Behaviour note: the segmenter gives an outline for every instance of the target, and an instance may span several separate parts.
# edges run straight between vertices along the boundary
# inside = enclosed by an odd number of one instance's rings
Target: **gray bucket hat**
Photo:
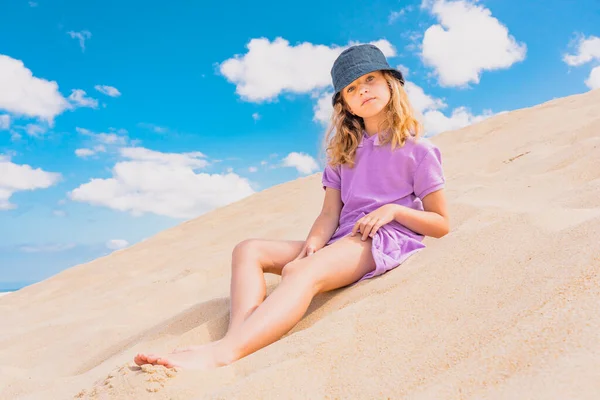
[[[364,74],[379,70],[385,70],[390,71],[404,86],[404,79],[401,72],[391,67],[388,63],[385,56],[380,49],[371,44],[362,44],[349,47],[342,52],[335,61],[331,70],[331,74],[335,92],[332,98],[332,102],[334,105],[338,95],[342,89]]]

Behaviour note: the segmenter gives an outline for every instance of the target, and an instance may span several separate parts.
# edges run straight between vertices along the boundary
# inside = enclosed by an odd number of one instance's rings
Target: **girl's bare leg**
[[[230,317],[228,331],[237,329],[244,321],[264,300],[266,296],[266,285],[264,277],[265,272],[281,275],[282,268],[296,257],[304,246],[304,241],[269,240],[255,239],[250,239],[240,242],[234,249],[232,255],[232,264],[230,294]],[[154,364],[159,359],[158,355],[147,353],[139,353],[134,360],[138,365],[149,363]],[[173,353],[179,353],[200,350],[206,346],[215,345],[218,341],[204,345],[190,346],[174,350]]]
[[[223,339],[211,347],[183,353],[174,354],[161,358],[152,359],[153,363],[168,366],[181,366],[185,368],[199,368],[206,369],[228,364],[254,352],[276,341],[298,323],[305,313],[313,298],[318,293],[328,291],[351,284],[376,267],[371,252],[371,238],[363,242],[359,236],[343,238],[329,246],[325,247],[309,257],[288,263],[282,271],[282,282],[264,302],[239,325],[234,325]]]
[[[284,266],[296,257],[304,245],[304,241],[280,241],[251,239],[240,243],[235,248],[232,255],[232,273],[230,291],[231,295],[230,302],[230,318],[228,332],[239,328],[245,320],[264,300],[266,296],[266,285],[264,277],[264,272],[280,275]]]

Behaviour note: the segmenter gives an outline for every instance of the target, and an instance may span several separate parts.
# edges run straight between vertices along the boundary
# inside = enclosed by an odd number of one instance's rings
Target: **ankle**
[[[230,364],[236,361],[242,357],[235,349],[228,340],[221,340],[216,347],[215,356],[215,362],[220,366],[225,366]]]

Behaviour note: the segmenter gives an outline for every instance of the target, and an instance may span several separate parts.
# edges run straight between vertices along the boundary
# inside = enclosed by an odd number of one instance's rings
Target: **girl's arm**
[[[321,248],[327,243],[334,233],[338,226],[341,211],[343,204],[341,200],[341,195],[340,191],[326,186],[325,196],[321,213],[319,214],[314,223],[307,238],[307,242],[315,246],[315,251]]]
[[[445,195],[443,189],[430,193],[422,199],[423,207],[425,211],[416,210],[408,207],[398,205],[394,215],[394,219],[401,224],[415,232],[427,236],[438,238],[445,236],[449,231],[449,217],[447,212]]]

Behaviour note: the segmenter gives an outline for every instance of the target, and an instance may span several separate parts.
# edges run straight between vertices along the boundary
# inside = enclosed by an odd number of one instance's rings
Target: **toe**
[[[140,366],[147,363],[147,358],[145,354],[139,353],[134,357],[134,362],[138,365]]]
[[[152,364],[156,364],[156,363],[159,358],[160,357],[154,354],[148,354],[146,357],[146,359],[147,363]]]
[[[174,364],[167,359],[162,358],[158,358],[156,361],[156,364],[165,366],[166,368],[170,368],[174,367]]]

